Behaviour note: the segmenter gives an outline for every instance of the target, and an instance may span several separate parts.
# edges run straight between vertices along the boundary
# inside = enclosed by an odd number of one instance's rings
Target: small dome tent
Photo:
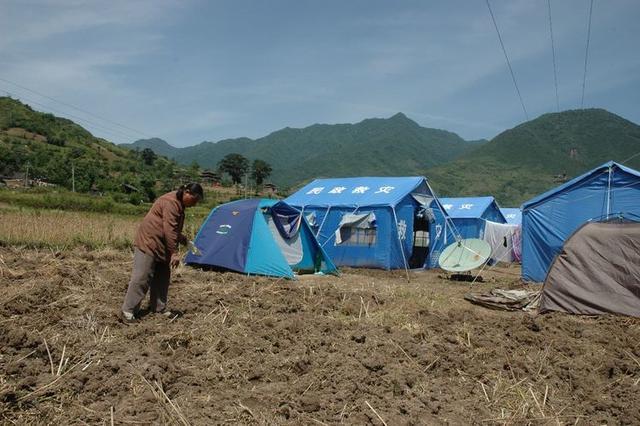
[[[550,268],[542,289],[539,308],[540,312],[558,311],[576,314],[594,315],[606,313],[620,314],[640,317],[640,223],[616,219],[603,222],[588,222],[580,227],[565,243]]]
[[[294,272],[302,273],[309,272],[337,273],[337,269],[316,240],[306,220],[299,211],[284,202],[266,199],[247,199],[224,204],[213,209],[201,227],[194,241],[199,253],[189,253],[184,261],[188,264],[226,269],[249,274],[294,278]]]

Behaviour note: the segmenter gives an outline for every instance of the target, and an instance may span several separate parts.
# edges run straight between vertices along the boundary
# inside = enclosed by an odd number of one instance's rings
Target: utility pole
[[[72,165],[72,192],[75,192],[75,168],[73,162]]]

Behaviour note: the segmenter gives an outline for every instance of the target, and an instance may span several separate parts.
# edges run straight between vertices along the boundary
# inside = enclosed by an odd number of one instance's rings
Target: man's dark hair
[[[181,202],[185,191],[193,195],[198,197],[201,202],[204,198],[204,194],[203,189],[201,185],[197,183],[189,183],[179,187],[176,194],[177,197]]]

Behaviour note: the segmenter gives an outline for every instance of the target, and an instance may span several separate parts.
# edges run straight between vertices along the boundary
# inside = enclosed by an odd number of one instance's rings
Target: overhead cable
[[[589,16],[587,34],[587,40],[585,52],[584,71],[582,87],[582,94],[580,108],[582,109],[584,105],[584,100],[586,80],[587,70],[588,56],[590,41],[591,27],[592,17],[593,5],[594,1],[592,0],[590,3]]]
[[[22,99],[31,104],[37,105],[46,110],[55,112],[62,115],[70,117],[81,124],[91,126],[98,129],[101,131],[109,133],[120,138],[125,138],[129,139],[132,138],[131,134],[127,134],[118,130],[112,128],[108,128],[96,123],[81,117],[62,111],[55,109],[48,105],[43,104],[27,97],[23,95],[19,95],[10,92],[5,89],[1,89],[5,92],[10,96]]]
[[[119,127],[146,137],[151,138],[148,134],[128,126],[119,123],[90,112],[84,109],[63,101],[61,101],[50,96],[37,91],[1,77],[0,76],[0,81],[7,83],[24,90],[70,108],[88,115],[92,117],[103,121]]]
[[[547,0],[548,6],[548,11],[549,25],[551,44],[553,62],[554,78],[555,87],[556,107],[558,113],[560,111],[558,89],[557,69],[556,62],[556,56],[555,51],[552,21],[551,6],[551,0]]]
[[[492,20],[499,39],[500,44],[508,66],[515,88],[527,121],[529,120],[528,114],[519,89],[517,83],[515,76],[500,33],[493,13],[490,5],[489,0],[485,0]]]

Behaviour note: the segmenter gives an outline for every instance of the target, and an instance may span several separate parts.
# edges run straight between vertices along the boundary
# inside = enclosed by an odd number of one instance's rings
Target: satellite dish
[[[439,257],[440,268],[452,272],[463,272],[471,270],[480,266],[486,262],[491,254],[491,246],[486,242],[479,239],[462,239],[446,247]]]

